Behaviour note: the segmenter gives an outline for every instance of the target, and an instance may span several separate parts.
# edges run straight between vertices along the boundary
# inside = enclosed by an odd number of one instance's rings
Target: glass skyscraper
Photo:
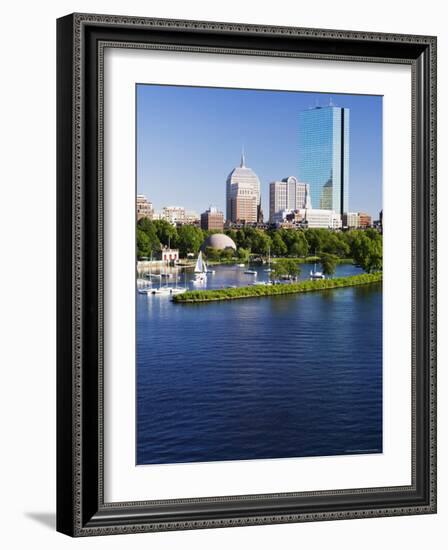
[[[300,181],[309,183],[313,207],[332,210],[341,215],[349,210],[349,165],[350,109],[330,105],[325,107],[316,107],[299,113],[299,157],[298,174]]]

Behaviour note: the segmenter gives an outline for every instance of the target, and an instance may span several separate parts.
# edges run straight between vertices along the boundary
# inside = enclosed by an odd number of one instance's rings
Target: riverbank
[[[302,293],[307,292],[377,283],[382,281],[382,272],[379,273],[365,274],[329,279],[308,280],[295,283],[290,283],[270,285],[256,285],[210,290],[194,290],[173,296],[173,302],[181,304],[190,303],[199,303],[257,297]]]

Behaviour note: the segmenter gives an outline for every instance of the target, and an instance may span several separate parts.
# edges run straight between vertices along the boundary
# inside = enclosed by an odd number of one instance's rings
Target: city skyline
[[[266,217],[269,210],[269,184],[292,175],[307,183],[299,174],[298,146],[299,118],[302,111],[314,111],[316,106],[340,106],[351,109],[350,178],[350,211],[365,211],[376,217],[382,206],[382,98],[378,96],[360,96],[316,93],[145,85],[137,85],[137,193],[146,195],[152,202],[156,211],[161,211],[164,206],[175,204],[201,213],[212,204],[222,211],[226,211],[226,180],[232,170],[240,165],[239,158],[244,147],[246,166],[256,173],[260,181],[261,205]]]

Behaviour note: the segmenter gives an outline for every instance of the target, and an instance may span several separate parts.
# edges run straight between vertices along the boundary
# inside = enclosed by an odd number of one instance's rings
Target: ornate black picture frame
[[[436,37],[282,27],[85,14],[72,14],[57,21],[57,148],[58,311],[57,432],[57,530],[72,536],[81,536],[341,519],[436,513]],[[351,61],[408,64],[412,69],[412,118],[413,140],[412,163],[412,311],[412,484],[407,486],[275,494],[255,494],[242,496],[111,503],[104,502],[103,457],[103,133],[103,49],[112,43],[124,48],[150,47],[164,50],[242,54]]]

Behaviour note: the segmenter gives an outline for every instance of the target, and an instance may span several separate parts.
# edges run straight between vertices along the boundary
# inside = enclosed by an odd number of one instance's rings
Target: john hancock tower
[[[311,200],[314,208],[333,210],[338,214],[342,215],[349,210],[349,147],[350,125],[350,112],[349,108],[335,107],[330,102],[329,106],[312,108],[299,113],[299,166],[298,171],[299,179],[310,184]]]

